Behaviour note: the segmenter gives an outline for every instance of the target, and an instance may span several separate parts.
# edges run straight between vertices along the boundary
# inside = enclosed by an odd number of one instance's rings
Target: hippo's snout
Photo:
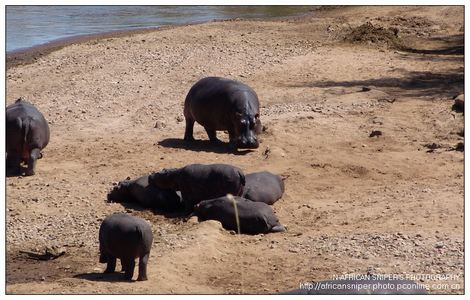
[[[256,137],[254,136],[248,138],[242,137],[239,139],[238,139],[236,144],[237,146],[237,148],[254,149],[258,148],[259,147],[259,143]]]

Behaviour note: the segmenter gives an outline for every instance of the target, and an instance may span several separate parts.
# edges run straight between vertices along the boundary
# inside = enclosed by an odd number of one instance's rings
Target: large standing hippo
[[[262,127],[259,118],[259,103],[257,95],[254,90],[245,84],[237,81],[218,77],[207,77],[200,80],[193,85],[186,97],[184,107],[184,114],[186,121],[186,127],[184,140],[189,141],[194,140],[193,133],[194,122],[196,121],[204,127],[211,141],[218,141],[216,135],[216,131],[227,130],[229,134],[230,144],[237,148],[246,148],[251,149],[258,148],[259,144],[256,134],[260,132]]]
[[[243,192],[245,181],[245,176],[240,168],[225,164],[212,164],[208,165],[198,164],[192,164],[181,168],[167,169],[151,174],[148,179],[150,185],[163,189],[171,189],[176,191],[180,191],[185,207],[185,211],[189,214],[193,209],[194,205],[204,200],[220,197],[229,194],[240,196]]]
[[[261,172],[251,173],[245,175],[246,183],[244,189],[243,197],[252,201],[263,202],[270,205],[274,204],[277,200],[281,198],[284,192],[284,183],[281,177],[266,171]]]
[[[104,273],[111,273],[115,271],[116,263],[116,259],[119,258],[121,262],[122,268],[125,273],[125,279],[131,280],[134,274],[135,258],[139,257],[139,272],[137,280],[140,281],[147,280],[147,264],[153,240],[153,236],[150,225],[143,219],[123,213],[118,213],[109,216],[104,219],[99,230],[100,256],[100,263],[107,263],[107,267]]]
[[[290,295],[365,295],[369,294],[374,295],[405,295],[428,294],[425,286],[411,280],[403,279],[379,278],[373,278],[377,275],[365,276],[364,274],[364,278],[356,279],[351,279],[333,280],[305,283],[303,283],[301,288],[289,291],[284,293]]]
[[[226,196],[218,198],[202,201],[194,206],[194,215],[197,216],[199,221],[212,220],[220,221],[224,229],[238,231],[237,218],[240,230],[240,233],[255,234],[285,231],[285,227],[281,225],[272,208],[268,205],[262,202],[255,202],[236,196]]]
[[[183,210],[183,205],[181,199],[174,190],[168,189],[161,189],[148,184],[148,176],[143,176],[134,180],[125,180],[120,182],[108,193],[107,198],[109,202],[127,202],[136,203],[146,208],[151,208],[164,211],[171,212]]]
[[[50,133],[48,124],[43,115],[30,103],[20,98],[13,104],[6,108],[6,149],[7,157],[6,161],[7,169],[7,173],[20,174],[22,170],[21,163],[27,164],[25,175],[35,175],[36,160],[42,157],[41,150],[46,147],[49,141]]]

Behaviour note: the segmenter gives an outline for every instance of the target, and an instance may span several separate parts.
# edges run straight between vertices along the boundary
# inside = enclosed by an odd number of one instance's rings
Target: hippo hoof
[[[124,277],[124,280],[128,281],[132,281],[132,276],[127,275],[129,274],[124,274],[123,279]]]
[[[146,281],[149,279],[145,276],[139,276],[137,279],[137,281]]]
[[[33,170],[26,170],[25,172],[25,176],[31,176],[35,175],[35,171]]]

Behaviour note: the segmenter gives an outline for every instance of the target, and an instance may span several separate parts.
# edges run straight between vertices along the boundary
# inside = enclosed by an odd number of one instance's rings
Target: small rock
[[[154,127],[155,128],[164,128],[166,127],[166,123],[162,121],[157,121]]]
[[[438,242],[435,244],[435,248],[439,249],[444,248],[445,244],[444,246],[444,242],[440,241],[442,242]]]
[[[379,130],[374,130],[370,133],[369,137],[377,137],[382,135],[382,132]]]
[[[463,142],[459,142],[455,147],[455,150],[458,151],[463,152],[464,150],[464,144]]]
[[[361,92],[366,92],[371,91],[371,88],[363,86],[361,89]]]
[[[198,218],[195,216],[193,216],[187,220],[187,223],[194,224],[200,223],[198,221]]]

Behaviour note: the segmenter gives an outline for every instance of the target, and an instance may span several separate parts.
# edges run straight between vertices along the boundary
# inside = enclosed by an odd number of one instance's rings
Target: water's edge
[[[98,40],[121,37],[132,36],[138,34],[147,33],[162,30],[168,30],[174,28],[201,24],[213,22],[246,21],[278,21],[299,20],[303,18],[310,17],[315,14],[315,11],[321,9],[321,5],[317,7],[314,7],[306,13],[293,16],[273,17],[251,18],[240,18],[214,19],[206,21],[196,22],[189,22],[180,24],[164,25],[157,27],[134,29],[119,30],[107,32],[81,35],[57,39],[46,43],[25,48],[18,49],[8,52],[5,50],[6,70],[16,66],[31,64],[41,57],[49,54],[52,52],[57,51],[67,46],[84,43],[94,40]]]

